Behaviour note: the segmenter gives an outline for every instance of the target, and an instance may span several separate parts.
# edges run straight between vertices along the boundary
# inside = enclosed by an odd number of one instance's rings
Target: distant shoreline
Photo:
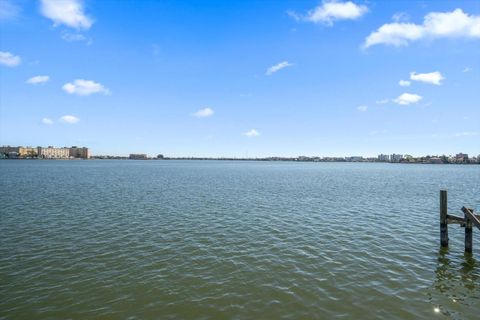
[[[79,160],[83,161],[98,160],[117,160],[140,161],[179,161],[177,160],[186,161],[249,161],[272,162],[287,162],[320,163],[374,163],[397,164],[416,164],[461,165],[479,165],[480,163],[471,162],[467,163],[457,162],[459,163],[451,162],[443,163],[423,161],[402,161],[398,162],[382,161],[371,161],[367,160],[361,161],[335,160],[308,160],[304,159],[300,160],[297,158],[225,158],[191,157],[168,157],[160,159],[155,158],[141,159],[130,159],[127,157],[117,157],[101,158],[95,156],[88,159],[79,158],[65,159],[61,158],[55,159],[20,158],[12,159],[4,158],[0,160],[27,160],[50,161],[72,161]]]

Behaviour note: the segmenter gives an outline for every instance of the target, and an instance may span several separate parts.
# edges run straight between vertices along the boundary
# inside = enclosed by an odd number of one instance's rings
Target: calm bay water
[[[81,319],[104,318],[157,319],[313,319],[343,318],[352,319],[478,319],[480,312],[480,230],[474,230],[474,254],[466,257],[463,252],[463,229],[456,225],[450,226],[450,251],[439,253],[439,190],[446,187],[449,192],[449,211],[460,215],[460,208],[465,205],[480,211],[480,166],[325,163],[202,161],[26,161],[0,161],[0,319]]]

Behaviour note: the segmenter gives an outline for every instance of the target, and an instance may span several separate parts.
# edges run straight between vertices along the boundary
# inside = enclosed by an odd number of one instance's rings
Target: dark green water
[[[480,312],[480,230],[474,230],[474,254],[466,257],[463,252],[463,229],[456,225],[450,226],[451,251],[439,254],[439,190],[446,187],[449,192],[449,211],[460,214],[464,204],[480,212],[480,166],[325,163],[182,161],[0,161],[0,319],[308,319],[478,319]]]

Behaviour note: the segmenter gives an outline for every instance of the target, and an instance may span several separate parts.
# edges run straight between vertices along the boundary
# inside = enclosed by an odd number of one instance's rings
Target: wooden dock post
[[[449,242],[448,233],[447,210],[447,190],[440,190],[440,237],[441,247],[448,247],[448,240]]]
[[[465,228],[465,252],[470,253],[472,253],[473,249],[473,226],[476,226],[479,230],[480,228],[480,215],[475,215],[473,209],[469,209],[465,207],[462,207],[462,211],[464,212]]]
[[[465,252],[468,253],[472,253],[473,247],[473,224],[469,217],[465,214]]]
[[[459,224],[460,226],[465,228],[465,253],[472,253],[473,249],[473,226],[477,227],[480,231],[480,215],[474,214],[474,210],[464,207],[461,209],[464,213],[464,217],[453,215],[448,214],[447,203],[447,190],[440,190],[440,236],[441,248],[448,248],[448,244],[449,240],[448,235],[448,224]]]

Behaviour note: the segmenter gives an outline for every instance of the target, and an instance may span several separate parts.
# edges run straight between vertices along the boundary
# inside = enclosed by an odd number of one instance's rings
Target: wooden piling
[[[465,216],[465,252],[468,253],[472,253],[473,249],[473,224],[469,217],[466,214]]]
[[[461,209],[464,213],[464,217],[452,215],[448,214],[447,191],[445,190],[440,190],[440,240],[442,248],[448,248],[448,244],[449,240],[448,235],[448,224],[458,224],[465,228],[465,253],[472,253],[473,249],[473,226],[477,227],[480,231],[480,215],[473,214],[475,210],[464,207]]]
[[[441,247],[448,247],[448,240],[449,242],[448,233],[447,212],[447,190],[440,190],[440,237]]]
[[[462,211],[464,212],[465,226],[465,252],[468,253],[472,253],[473,249],[473,225],[480,229],[480,220],[478,216],[474,214],[474,210],[473,209],[469,209],[465,207],[462,207]]]

